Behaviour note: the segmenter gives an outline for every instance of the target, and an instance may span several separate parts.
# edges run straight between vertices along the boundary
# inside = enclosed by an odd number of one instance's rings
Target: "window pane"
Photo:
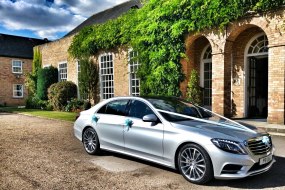
[[[14,60],[12,62],[12,72],[15,73],[22,73],[22,61]]]
[[[119,115],[124,116],[125,114],[126,107],[128,102],[128,100],[117,100],[119,101],[114,101],[107,104],[106,108],[106,112],[104,113],[108,114]]]
[[[102,95],[103,99],[107,99],[112,97],[114,96],[113,83],[113,62],[111,54],[105,54],[107,55],[102,55],[100,60],[101,60],[100,66],[101,65],[100,71],[101,75]]]
[[[140,101],[134,100],[133,100],[129,111],[128,116],[142,119],[143,117],[144,116],[150,114],[154,114],[152,110],[144,103]]]
[[[131,95],[136,96],[138,96],[140,94],[138,88],[139,90],[139,82],[136,82],[140,80],[136,74],[139,66],[139,61],[138,63],[137,57],[138,53],[136,51],[132,51],[130,52],[129,53],[129,63],[130,79],[130,91]]]
[[[60,63],[59,66],[59,81],[66,81],[67,79],[67,63]]]

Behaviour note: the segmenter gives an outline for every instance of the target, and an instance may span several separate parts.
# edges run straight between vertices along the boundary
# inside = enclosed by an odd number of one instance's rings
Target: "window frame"
[[[13,84],[13,90],[12,88],[13,98],[23,98],[24,96],[24,85],[22,84]],[[21,91],[16,89],[15,91],[15,86],[17,86],[20,85],[21,87]],[[21,92],[22,95],[20,96],[15,96],[15,92],[18,93],[16,92]]]
[[[113,92],[115,92],[114,67],[114,54],[110,52],[106,53],[100,54],[99,59],[99,68],[100,92],[100,96],[102,100],[108,99],[114,97],[115,93]],[[103,57],[106,57],[106,59],[102,61],[102,57],[104,59]],[[110,70],[112,70],[112,73],[109,73]],[[111,59],[107,59],[111,57]],[[103,79],[104,77],[104,81]]]
[[[140,96],[140,78],[136,76],[138,75],[136,73],[138,68],[140,65],[139,61],[137,60],[132,60],[132,56],[133,57],[138,55],[138,52],[131,49],[128,52],[128,61],[129,79],[129,95],[134,96]],[[135,92],[133,92],[133,88],[137,89],[138,87],[138,93],[135,89]],[[135,85],[133,85],[133,80],[135,83]],[[137,86],[137,82],[136,84],[137,80],[138,81],[138,85]],[[133,75],[135,76],[134,78],[132,77]],[[131,55],[134,54],[133,56]]]
[[[213,75],[212,68],[212,48],[210,44],[206,45],[202,52],[201,56],[200,67],[200,85],[203,89],[203,103],[206,108],[211,109],[212,105],[212,73]],[[210,64],[211,68],[206,72],[210,74],[210,79],[205,80],[205,66],[206,64]],[[209,92],[210,96],[205,97],[205,91],[207,90]],[[206,80],[209,84],[209,87],[207,88],[206,89],[205,84]],[[207,98],[207,103],[209,103],[209,105],[204,103],[206,102],[206,100]]]
[[[66,61],[58,63],[58,81],[60,82],[69,80],[68,79],[68,63],[69,62]],[[66,67],[64,68],[60,68],[60,65],[64,65],[62,64],[66,64]],[[66,69],[66,73],[61,73],[61,70],[65,69]],[[63,77],[60,77],[64,75],[66,75],[66,78],[61,78]]]
[[[127,111],[129,110],[130,100],[131,99],[117,99],[119,100],[115,100],[108,102],[99,108],[96,112],[98,114],[112,115],[119,116],[125,116],[123,117],[127,116]],[[106,112],[108,107],[108,105],[118,102],[120,102],[121,101],[126,101],[126,106],[124,112],[124,114],[123,115],[119,114],[115,114],[109,113]],[[104,112],[100,112],[102,108],[104,108]]]
[[[127,107],[126,114],[127,117],[138,119],[142,120],[144,118],[134,117],[135,116],[130,116],[130,111],[132,107],[132,106],[136,101],[141,103],[148,107],[148,108],[153,112],[149,114],[153,114],[158,118],[159,122],[160,120],[155,111],[156,110],[151,109],[153,108],[145,102],[137,99],[130,99]]]
[[[23,72],[23,61],[21,60],[12,60],[12,73],[18,74],[22,74]],[[14,66],[14,62],[20,62],[20,66]],[[15,68],[20,68],[20,71],[19,72],[15,72],[14,69]]]

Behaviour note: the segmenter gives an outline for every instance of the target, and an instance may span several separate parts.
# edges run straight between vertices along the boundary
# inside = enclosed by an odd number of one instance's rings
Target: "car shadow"
[[[285,158],[281,157],[275,156],[276,161],[271,169],[265,173],[254,176],[247,177],[242,179],[228,180],[218,180],[216,179],[205,185],[204,186],[214,187],[218,187],[220,186],[232,188],[251,189],[259,189],[285,187],[285,182],[284,178],[285,174]],[[173,169],[157,164],[147,161],[132,157],[115,153],[106,151],[102,151],[99,156],[113,156],[119,158],[137,162],[160,169],[178,174],[180,172],[177,170]]]
[[[179,173],[179,171],[171,168],[169,168],[165,166],[161,165],[148,161],[137,158],[130,156],[125,155],[113,152],[103,151],[101,151],[99,155],[96,156],[113,156],[118,158],[125,159],[131,161],[137,162],[145,165],[150,166],[161,169],[167,171],[169,171],[175,173]]]

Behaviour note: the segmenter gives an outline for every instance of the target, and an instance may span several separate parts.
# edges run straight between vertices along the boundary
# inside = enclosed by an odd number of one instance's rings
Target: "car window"
[[[126,108],[129,100],[118,100],[110,102],[109,103],[103,106],[99,109],[97,113],[107,114],[118,115],[125,116],[126,114]]]
[[[154,113],[149,106],[148,106],[144,103],[140,101],[134,100],[132,100],[128,114],[129,117],[133,117],[142,119],[145,115],[151,114],[155,114]]]
[[[170,98],[163,98],[159,99],[153,98],[147,98],[148,101],[156,108],[162,110],[176,113],[190,116],[200,118],[208,118],[212,115],[210,115],[198,107],[195,106],[186,101],[180,100],[182,99]],[[188,118],[177,116],[175,115],[162,112],[160,112],[161,114],[166,120],[171,121],[176,121],[189,120]]]

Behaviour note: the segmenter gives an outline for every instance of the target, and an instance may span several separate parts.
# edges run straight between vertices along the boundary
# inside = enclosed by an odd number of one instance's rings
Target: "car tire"
[[[196,144],[192,144],[190,143],[185,145],[179,150],[179,151],[177,159],[178,167],[180,172],[185,179],[192,183],[197,184],[204,184],[212,180],[213,178],[213,168],[212,163],[210,157],[206,151],[200,146]]]
[[[100,145],[97,133],[96,132],[93,128],[89,127],[88,128],[84,130],[82,136],[82,140],[85,151],[89,154],[94,155],[99,153],[100,151]]]

